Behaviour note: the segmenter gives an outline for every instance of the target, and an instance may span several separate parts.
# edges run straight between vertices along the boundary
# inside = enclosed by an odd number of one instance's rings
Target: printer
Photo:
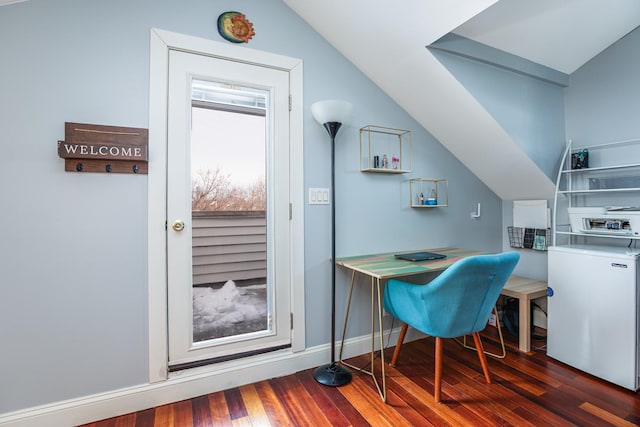
[[[622,236],[640,236],[640,208],[634,207],[569,207],[568,210],[572,232],[580,232],[590,234],[598,234]]]

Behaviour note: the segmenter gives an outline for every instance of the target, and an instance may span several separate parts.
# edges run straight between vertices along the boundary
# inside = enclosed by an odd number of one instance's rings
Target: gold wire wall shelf
[[[444,207],[448,206],[448,180],[439,178],[415,178],[409,180],[410,186],[410,206],[413,208],[429,208]]]
[[[412,140],[411,131],[407,130],[368,125],[360,129],[360,172],[399,174],[411,172],[412,168]]]

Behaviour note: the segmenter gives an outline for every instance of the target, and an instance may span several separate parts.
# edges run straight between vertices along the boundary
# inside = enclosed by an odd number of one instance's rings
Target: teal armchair
[[[427,284],[417,285],[393,279],[387,282],[384,292],[384,307],[387,312],[404,323],[391,363],[395,367],[408,325],[428,335],[435,337],[435,373],[434,396],[436,402],[441,402],[442,339],[472,335],[486,381],[492,383],[479,334],[485,327],[502,289],[518,262],[520,255],[516,251],[498,254],[478,255],[462,259],[451,266]]]

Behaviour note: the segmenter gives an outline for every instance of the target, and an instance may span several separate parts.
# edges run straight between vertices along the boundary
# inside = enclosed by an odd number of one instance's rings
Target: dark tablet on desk
[[[402,259],[410,261],[420,261],[435,260],[439,259],[446,258],[446,255],[436,253],[428,252],[415,252],[411,253],[394,254],[396,258]]]

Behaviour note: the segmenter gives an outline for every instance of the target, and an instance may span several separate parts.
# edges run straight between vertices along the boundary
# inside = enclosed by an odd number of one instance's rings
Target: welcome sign
[[[140,128],[120,127],[66,122],[65,127],[65,141],[58,141],[58,156],[65,159],[65,170],[79,172],[136,173],[147,174],[148,130]]]
[[[121,147],[113,145],[68,143],[61,140],[63,153],[59,157],[82,158],[124,159],[137,159],[146,160],[146,152],[140,147]]]

